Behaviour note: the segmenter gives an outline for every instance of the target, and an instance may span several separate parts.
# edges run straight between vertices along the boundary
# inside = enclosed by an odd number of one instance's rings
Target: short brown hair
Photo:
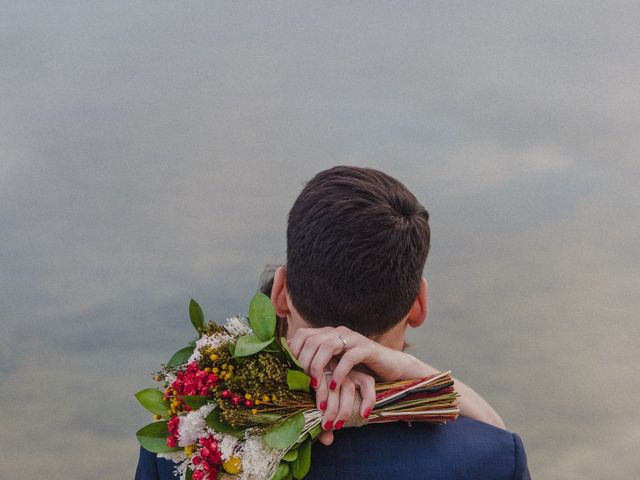
[[[289,214],[287,233],[287,288],[293,304],[300,314],[314,327],[344,325],[369,337],[381,334],[397,324],[409,311],[417,297],[430,243],[429,214],[410,191],[399,181],[378,170],[348,166],[337,166],[319,173],[308,182],[296,200]]]

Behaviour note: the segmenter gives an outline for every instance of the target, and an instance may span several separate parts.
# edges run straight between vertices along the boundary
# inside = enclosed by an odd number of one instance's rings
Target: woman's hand
[[[343,384],[352,373],[363,373],[352,370],[357,365],[365,366],[378,380],[389,381],[402,380],[429,376],[440,372],[410,354],[389,348],[345,327],[325,327],[323,328],[300,328],[288,342],[291,350],[305,370],[312,378],[312,385],[316,385],[316,396],[318,408],[325,411],[323,426],[332,421],[331,427],[335,428],[336,422],[343,419],[326,414],[326,410],[329,406],[329,399],[334,406],[340,397]],[[498,414],[479,394],[462,382],[454,378],[455,387],[460,395],[459,402],[460,414],[504,429],[504,423]],[[333,371],[331,377],[326,378],[325,371]],[[347,381],[346,391],[351,390],[351,385]],[[360,386],[358,382],[351,380],[356,385]],[[331,413],[337,407],[332,407]],[[347,396],[345,402],[349,401]]]
[[[375,404],[375,381],[373,377],[367,374],[354,370],[349,373],[342,383],[340,387],[332,390],[328,388],[332,378],[331,370],[327,370],[322,376],[321,380],[312,381],[312,385],[316,390],[316,397],[317,407],[324,413],[321,423],[323,430],[319,438],[320,442],[329,446],[333,441],[333,435],[332,430],[340,430],[351,417],[355,414],[356,408],[359,415],[367,419]],[[356,406],[356,391],[359,391],[360,404]],[[330,363],[329,367],[335,367],[335,360]]]
[[[320,436],[319,441],[327,446],[333,442],[333,430],[340,430],[354,413],[355,393],[359,389],[360,403],[357,411],[365,420],[375,406],[375,380],[373,376],[354,369],[357,364],[365,365],[380,378],[386,379],[399,374],[396,370],[398,363],[393,361],[394,353],[402,353],[387,348],[345,327],[327,327],[318,329],[299,329],[289,343],[290,349],[306,372],[311,376],[311,385],[316,391],[317,408],[323,412],[322,427],[324,431]]]
[[[323,328],[300,328],[288,342],[290,349],[304,369],[312,378],[312,382],[316,381],[321,385],[325,371],[332,360],[338,360],[333,372],[332,378],[329,382],[329,390],[338,389],[355,366],[360,365],[366,366],[376,378],[386,381],[417,377],[430,374],[425,371],[417,372],[416,358],[399,350],[394,350],[384,346],[360,334],[345,327],[325,327]],[[325,392],[321,387],[316,393],[323,396]]]

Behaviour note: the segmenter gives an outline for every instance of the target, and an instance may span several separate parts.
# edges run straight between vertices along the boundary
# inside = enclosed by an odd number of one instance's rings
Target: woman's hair
[[[343,325],[370,337],[384,332],[398,323],[409,311],[417,297],[430,243],[429,214],[410,191],[399,181],[377,170],[357,167],[338,166],[319,173],[308,182],[296,200],[289,214],[287,232],[287,289],[293,305],[308,323],[315,327]]]

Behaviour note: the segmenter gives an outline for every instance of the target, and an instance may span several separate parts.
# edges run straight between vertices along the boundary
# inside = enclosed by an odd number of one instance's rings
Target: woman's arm
[[[365,366],[374,377],[384,381],[402,380],[427,376],[439,373],[436,369],[407,353],[389,348],[345,327],[325,327],[320,329],[306,328],[298,329],[295,335],[289,341],[290,348],[305,370],[312,378],[312,383],[317,383],[316,394],[318,404],[336,402],[340,397],[338,393],[352,370],[357,366]],[[454,379],[456,389],[460,395],[459,404],[461,415],[481,421],[505,429],[504,423],[495,410],[474,390],[459,380]],[[330,381],[325,383],[325,372],[328,368],[334,372]],[[346,339],[346,347],[342,342],[339,337]],[[330,368],[331,361],[336,368]]]

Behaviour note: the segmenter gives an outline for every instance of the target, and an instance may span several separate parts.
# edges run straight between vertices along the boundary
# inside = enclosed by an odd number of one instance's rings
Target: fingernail
[[[331,430],[331,429],[333,426],[333,421],[328,421],[324,424],[323,429],[326,431]]]
[[[371,409],[369,408],[367,408],[364,413],[363,416],[365,419],[368,418],[371,412]]]
[[[315,389],[317,387],[318,383],[317,379],[313,376],[311,377],[310,386]]]
[[[327,406],[327,402],[326,401],[322,401],[320,404],[320,410],[322,411],[326,410]]]
[[[337,386],[336,382],[333,380],[332,380],[329,386],[329,387],[331,390],[335,390]]]
[[[345,422],[344,420],[339,420],[335,425],[335,430],[339,430],[344,426]]]

